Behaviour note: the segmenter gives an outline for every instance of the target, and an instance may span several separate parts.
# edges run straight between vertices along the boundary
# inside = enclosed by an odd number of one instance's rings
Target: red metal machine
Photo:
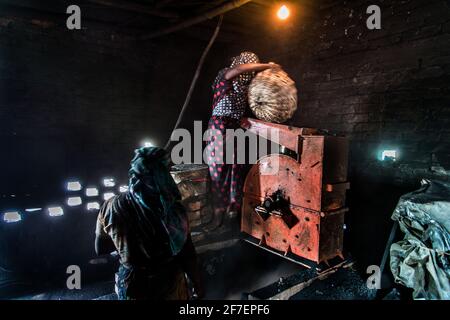
[[[241,226],[241,230],[254,238],[257,245],[269,250],[285,256],[291,255],[295,258],[306,259],[318,264],[332,259],[338,256],[342,258],[344,221],[346,191],[349,187],[347,180],[348,138],[334,136],[309,128],[299,128],[265,122],[248,118],[242,121],[241,127],[270,140],[267,135],[268,129],[278,129],[278,144],[292,151],[290,155],[280,153],[267,155],[259,159],[250,170],[245,181]],[[278,166],[278,170],[272,174],[265,174],[265,170]],[[304,264],[310,268],[311,264]]]

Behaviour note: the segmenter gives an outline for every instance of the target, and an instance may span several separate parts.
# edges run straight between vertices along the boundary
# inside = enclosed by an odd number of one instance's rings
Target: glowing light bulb
[[[286,20],[289,16],[290,15],[290,11],[288,7],[286,5],[282,5],[278,11],[277,14],[278,18],[282,20]]]

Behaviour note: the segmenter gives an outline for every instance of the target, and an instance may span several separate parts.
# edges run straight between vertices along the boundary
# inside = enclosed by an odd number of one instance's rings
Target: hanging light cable
[[[173,129],[165,146],[165,148],[167,151],[171,144],[171,140],[170,138],[173,132],[177,129],[180,124],[187,107],[191,99],[192,94],[195,87],[203,65],[207,55],[216,39],[219,33],[222,24],[223,18],[223,14],[219,18],[218,23],[212,36],[210,40],[201,57],[195,73],[191,83],[191,85],[185,100],[184,104],[181,109],[180,113]]]

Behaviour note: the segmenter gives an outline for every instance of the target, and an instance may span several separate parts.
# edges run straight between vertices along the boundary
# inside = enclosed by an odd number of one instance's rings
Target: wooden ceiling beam
[[[164,18],[168,18],[175,19],[179,17],[179,15],[173,12],[160,10],[159,8],[154,8],[147,6],[135,3],[126,2],[121,0],[87,0],[94,4],[102,5],[108,7],[120,9],[128,11],[160,17]]]
[[[224,13],[242,6],[248,3],[253,0],[232,0],[218,7],[194,17],[188,19],[181,22],[168,27],[146,35],[140,37],[142,40],[146,40],[155,38],[172,33],[191,26],[213,18]]]

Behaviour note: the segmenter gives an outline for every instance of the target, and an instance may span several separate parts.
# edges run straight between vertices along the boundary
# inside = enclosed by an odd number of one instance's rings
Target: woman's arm
[[[264,71],[265,70],[271,68],[279,68],[281,67],[277,64],[271,63],[264,64],[258,63],[252,63],[248,64],[245,64],[239,65],[229,70],[225,73],[225,78],[226,80],[230,80],[238,76],[243,73],[256,72]]]
[[[112,252],[116,251],[116,247],[115,247],[113,242],[112,241],[109,237],[103,237],[100,235],[96,235],[95,244],[95,250],[97,255],[104,255],[109,254]]]
[[[97,255],[101,255],[108,254],[116,250],[115,246],[112,240],[106,232],[104,231],[102,222],[101,221],[101,215],[100,213],[97,219],[96,229],[95,234],[96,235],[95,240],[95,251]]]

